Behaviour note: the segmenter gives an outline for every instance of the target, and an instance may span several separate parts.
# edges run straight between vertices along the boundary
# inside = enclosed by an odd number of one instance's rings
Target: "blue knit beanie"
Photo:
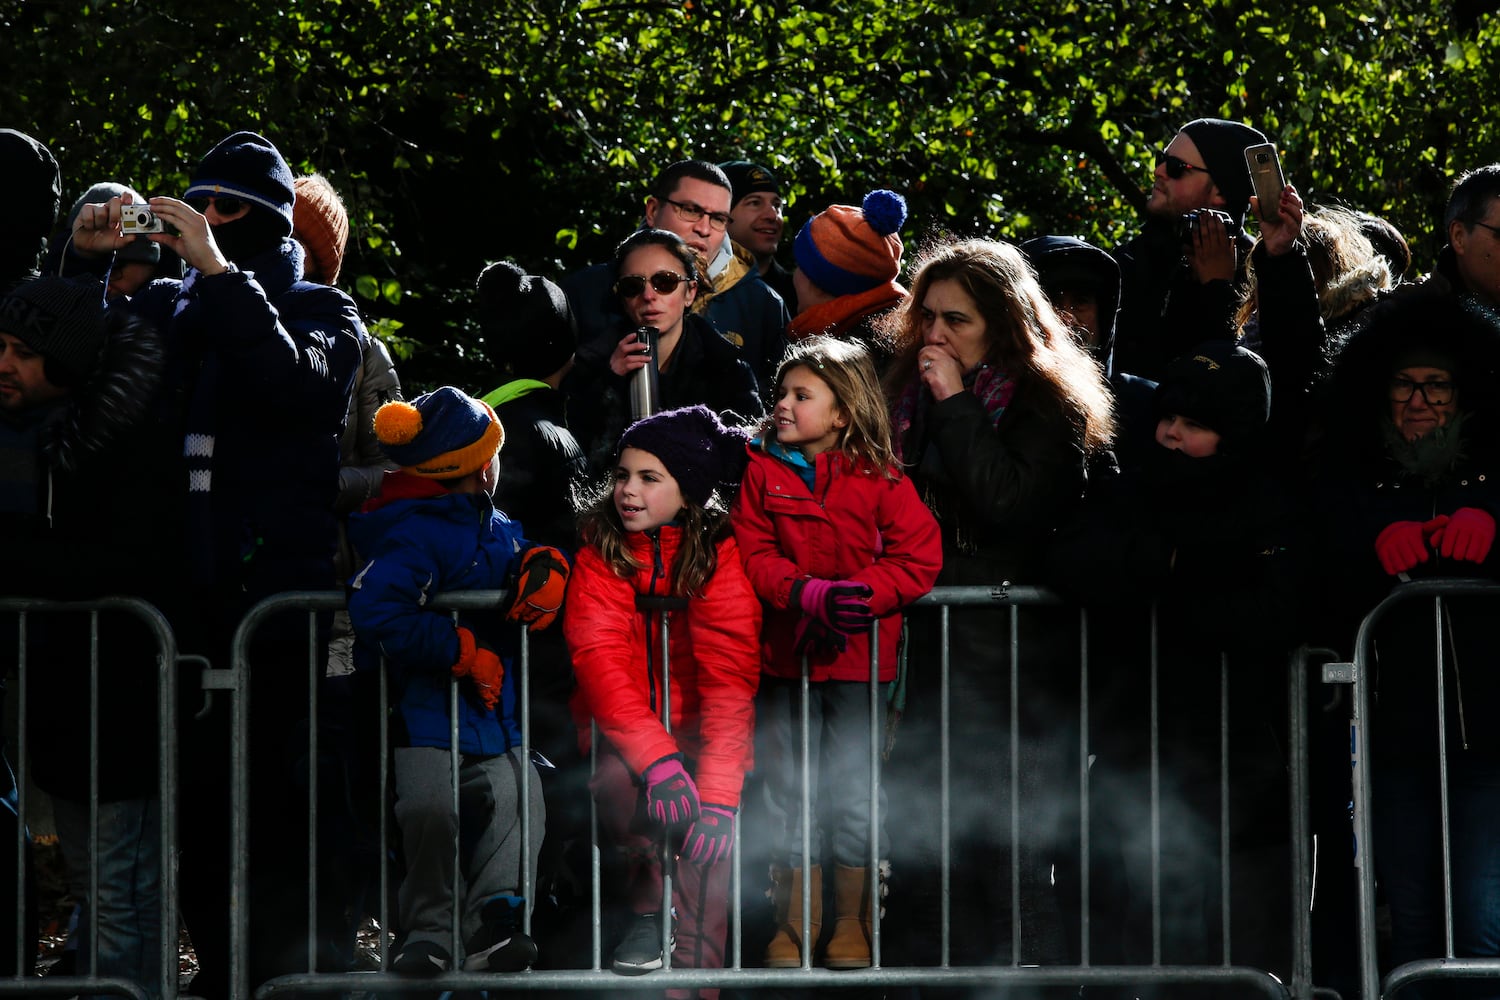
[[[381,451],[405,471],[424,478],[447,479],[463,477],[487,466],[503,443],[503,428],[490,406],[451,386],[445,386],[410,401],[393,401],[382,405],[375,414],[374,427]]]
[[[902,196],[892,191],[881,189],[867,193],[860,206],[834,205],[810,219],[799,232],[794,242],[794,256],[797,267],[816,287],[833,296],[854,295],[871,290],[895,279],[900,271],[903,247],[898,234],[907,217],[907,205]]]
[[[283,157],[270,141],[253,132],[240,131],[219,142],[201,161],[184,198],[224,195],[239,197],[270,211],[286,223],[282,236],[289,236],[293,228],[293,209],[295,194],[293,174]]]

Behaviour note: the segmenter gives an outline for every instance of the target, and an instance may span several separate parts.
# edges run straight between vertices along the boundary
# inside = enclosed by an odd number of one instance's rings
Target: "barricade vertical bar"
[[[671,957],[674,917],[672,903],[675,868],[674,857],[666,838],[664,836],[661,851],[663,904],[661,911],[663,918],[661,922],[662,966],[664,970],[672,968]],[[661,708],[663,727],[670,736],[672,730],[671,721],[669,612],[663,609],[658,611],[660,626],[661,690]]]
[[[601,892],[602,868],[598,818],[597,797],[590,793],[590,854],[591,918],[592,970],[599,971],[602,967],[602,896]],[[590,719],[590,775],[597,773],[597,759],[600,736],[597,722]]]
[[[23,930],[27,925],[25,884],[27,878],[26,853],[27,829],[27,800],[25,775],[29,773],[27,750],[29,739],[27,730],[28,720],[24,708],[28,703],[28,665],[27,661],[28,621],[27,612],[21,611],[18,617],[17,685],[21,709],[18,715],[17,757],[15,783],[17,817],[14,860],[15,883],[19,890],[15,902],[15,925],[17,932],[13,942],[15,979],[24,979],[26,934]]]
[[[940,613],[940,755],[941,905],[940,909],[941,937],[940,967],[947,969],[950,964],[951,922],[951,757],[950,726],[951,722],[950,647],[950,606],[943,603]]]
[[[1089,642],[1087,609],[1079,608],[1080,634],[1080,661],[1079,684],[1080,697],[1079,730],[1079,806],[1080,826],[1079,849],[1080,931],[1080,965],[1086,968],[1090,965],[1090,951],[1091,931],[1090,906],[1091,892],[1089,859],[1091,850],[1090,840],[1089,691]]]
[[[319,671],[316,613],[310,609],[307,616],[308,632],[308,745],[309,755],[308,778],[308,843],[307,852],[308,874],[308,916],[307,939],[308,972],[317,972],[317,943],[318,921],[317,890],[318,881],[317,846],[319,823],[318,802],[320,761],[319,754]]]
[[[460,772],[460,751],[458,709],[458,687],[459,679],[450,673],[449,679],[450,773],[450,796],[456,828],[461,825]],[[451,885],[450,928],[452,951],[457,967],[461,968],[464,954],[461,936],[462,883],[463,879],[461,843],[461,838],[456,836],[453,845],[453,865]],[[458,622],[458,614],[456,610],[452,615],[455,628]]]
[[[1159,664],[1158,605],[1153,601],[1150,614],[1150,651],[1149,684],[1150,694],[1149,735],[1151,878],[1152,966],[1160,966],[1162,921],[1161,890],[1160,765],[1159,720]]]
[[[1449,780],[1447,757],[1446,691],[1445,686],[1446,659],[1443,640],[1444,628],[1444,613],[1443,598],[1439,595],[1434,597],[1434,620],[1437,703],[1438,753],[1441,831],[1442,883],[1444,906],[1445,957],[1454,958],[1453,905]]]
[[[1010,847],[1011,891],[1011,964],[1013,968],[1021,964],[1021,912],[1020,903],[1021,863],[1019,838],[1020,818],[1020,790],[1019,676],[1020,654],[1019,631],[1019,606],[1013,603],[1009,607],[1010,630],[1009,643],[1010,660],[1009,695],[1010,734]]]
[[[801,862],[803,875],[798,903],[802,917],[801,967],[808,970],[811,966],[811,955],[813,942],[809,940],[811,927],[810,814],[811,805],[810,728],[810,682],[809,651],[804,649],[800,682],[799,714],[800,776],[800,807],[799,830],[801,841]]]
[[[520,775],[520,795],[521,891],[524,902],[522,910],[522,933],[530,935],[535,892],[530,861],[530,843],[532,820],[529,794],[532,768],[531,759],[531,746],[529,634],[527,626],[523,624],[519,626],[520,632],[519,666],[520,670],[518,689],[521,720]]]
[[[390,865],[388,855],[390,836],[388,811],[383,805],[391,800],[390,746],[389,731],[390,720],[389,691],[386,660],[382,655],[380,659],[378,686],[380,759],[378,767],[381,809],[379,808],[378,830],[380,902],[379,953],[381,970],[387,970],[389,965],[390,923],[389,903],[390,895]]]
[[[178,867],[176,851],[177,838],[178,738],[176,719],[178,661],[175,637],[158,611],[155,621],[159,637],[158,666],[159,783],[158,791],[160,823],[159,840],[161,879],[159,910],[162,931],[159,937],[159,960],[160,992],[164,1000],[175,1000],[178,992],[178,938],[177,903]]]
[[[88,942],[89,964],[87,974],[92,977],[98,977],[99,939],[99,814],[100,800],[99,769],[101,745],[99,738],[99,613],[97,609],[90,612],[90,638],[89,709],[90,733],[89,786],[90,790],[88,836],[89,867],[88,882],[88,926],[83,930]]]
[[[1360,626],[1356,642],[1354,694],[1351,727],[1352,783],[1356,837],[1356,857],[1360,928],[1359,955],[1362,997],[1378,998],[1380,983],[1374,928],[1376,916],[1373,855],[1373,825],[1370,813],[1371,783],[1369,770],[1370,720],[1369,666],[1372,641],[1370,622],[1368,617]]]
[[[883,713],[878,712],[880,700],[879,665],[879,619],[871,623],[869,634],[870,664],[869,708],[870,712],[869,798],[870,810],[868,833],[868,874],[870,895],[871,961],[872,967],[880,967],[880,884],[879,803],[881,733],[883,725]]]
[[[232,699],[233,737],[231,741],[231,826],[230,899],[232,932],[230,962],[231,996],[250,997],[248,957],[249,921],[247,892],[248,882],[249,769],[250,765],[248,752],[251,686],[249,682],[248,641],[243,621],[232,639],[231,667],[233,684]]]
[[[1220,731],[1220,867],[1222,964],[1227,967],[1231,964],[1230,788],[1229,767],[1229,684],[1228,653],[1220,652],[1220,700],[1219,709]]]
[[[1307,1000],[1311,996],[1310,909],[1312,902],[1308,864],[1310,837],[1308,774],[1307,694],[1306,683],[1310,650],[1304,645],[1288,658],[1288,691],[1289,803],[1292,879],[1291,904],[1292,955],[1291,994],[1298,1000]]]

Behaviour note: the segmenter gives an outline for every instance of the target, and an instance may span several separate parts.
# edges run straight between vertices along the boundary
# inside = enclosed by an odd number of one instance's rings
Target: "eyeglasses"
[[[1195,171],[1208,172],[1206,168],[1192,164],[1176,156],[1163,151],[1158,151],[1156,158],[1157,165],[1164,165],[1167,176],[1172,179],[1179,179],[1188,173]]]
[[[687,223],[695,223],[707,215],[712,229],[721,232],[725,231],[731,219],[730,214],[719,212],[711,212],[692,202],[683,202],[668,198],[661,199],[674,207],[680,218]]]
[[[1500,226],[1492,225],[1481,221],[1477,221],[1473,224],[1488,230],[1496,237],[1500,237]]]
[[[1394,402],[1407,403],[1412,399],[1415,393],[1420,392],[1429,406],[1442,406],[1452,402],[1454,395],[1454,382],[1446,380],[1435,380],[1419,383],[1403,377],[1393,377],[1389,385],[1389,399]]]
[[[690,280],[673,271],[662,270],[654,273],[648,277],[643,275],[621,275],[613,285],[613,291],[622,298],[631,299],[641,296],[644,292],[648,281],[653,289],[659,294],[665,295],[673,293],[684,281]]]
[[[221,195],[219,196],[206,196],[187,199],[187,204],[200,214],[204,214],[209,206],[213,205],[221,216],[231,216],[237,214],[248,202],[238,197]]]

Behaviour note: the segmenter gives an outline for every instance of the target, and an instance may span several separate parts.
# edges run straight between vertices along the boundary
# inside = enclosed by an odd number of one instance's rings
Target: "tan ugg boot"
[[[849,969],[870,967],[871,963],[871,904],[868,881],[868,869],[864,867],[853,868],[840,864],[836,866],[834,898],[836,916],[833,935],[826,949],[825,962],[828,969]]]
[[[806,939],[814,948],[820,936],[822,921],[822,877],[821,866],[815,865],[810,868],[810,921],[807,935],[803,935],[802,914],[803,869],[778,867],[772,871],[777,932],[766,948],[763,965],[768,968],[796,968],[802,965],[801,945]]]

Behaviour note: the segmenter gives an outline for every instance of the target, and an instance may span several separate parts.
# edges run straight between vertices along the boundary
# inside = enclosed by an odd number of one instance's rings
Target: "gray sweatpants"
[[[523,858],[533,882],[546,822],[540,778],[534,766],[521,760],[518,749],[493,757],[459,756],[459,816],[453,815],[449,753],[445,748],[396,748],[394,758],[397,821],[400,827],[407,872],[398,892],[399,924],[410,940],[425,940],[452,950],[450,922],[456,844],[462,897],[461,934],[465,944],[473,939],[480,926],[479,913],[486,900],[498,894],[521,895]],[[521,766],[529,768],[530,841],[522,852],[520,815]]]

